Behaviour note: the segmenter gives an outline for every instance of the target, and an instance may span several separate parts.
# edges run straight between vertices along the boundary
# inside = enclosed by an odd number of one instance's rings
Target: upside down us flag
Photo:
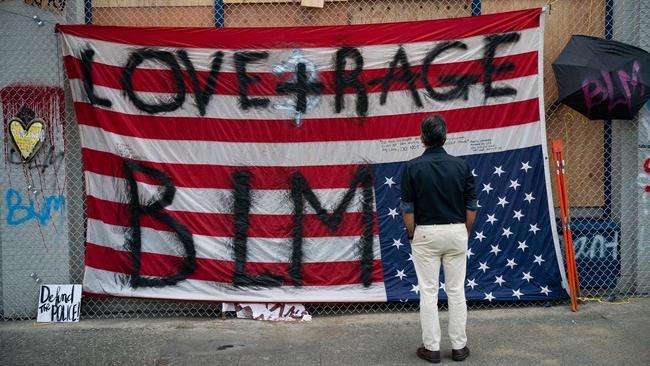
[[[466,158],[476,177],[480,209],[468,248],[467,299],[492,301],[560,298],[566,296],[550,193],[542,96],[541,9],[475,17],[373,25],[279,28],[132,28],[78,25],[58,26],[81,137],[86,188],[87,224],[84,289],[87,294],[154,298],[239,302],[372,302],[416,300],[419,292],[399,205],[399,183],[403,162],[422,153],[418,125],[427,114],[439,113],[448,121],[447,151]]]

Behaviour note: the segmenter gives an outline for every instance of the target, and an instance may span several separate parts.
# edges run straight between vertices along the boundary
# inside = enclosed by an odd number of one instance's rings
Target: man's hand
[[[470,234],[475,222],[476,216],[476,211],[472,210],[466,210],[466,226],[468,234]]]
[[[408,236],[409,238],[413,238],[415,226],[414,217],[414,213],[408,213],[404,212],[403,215],[403,219],[407,230]]]

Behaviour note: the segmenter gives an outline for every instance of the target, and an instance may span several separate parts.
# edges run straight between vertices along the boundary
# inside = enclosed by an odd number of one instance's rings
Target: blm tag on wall
[[[39,301],[37,311],[37,322],[79,322],[80,318],[81,297],[82,285],[55,285],[51,284],[47,285],[44,284],[40,286],[39,295]]]
[[[399,183],[403,162],[422,153],[418,125],[431,112],[443,115],[448,124],[447,152],[465,157],[476,175],[480,208],[477,224],[469,242],[467,297],[474,300],[515,300],[565,297],[550,193],[542,96],[541,9],[500,14],[444,20],[369,25],[278,28],[133,28],[75,25],[58,27],[82,140],[88,219],[84,287],[87,294],[235,302],[372,302],[417,300],[419,290],[399,206]]]

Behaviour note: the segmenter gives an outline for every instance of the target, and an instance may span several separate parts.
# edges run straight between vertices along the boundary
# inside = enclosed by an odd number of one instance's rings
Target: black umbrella
[[[639,110],[650,97],[650,54],[642,49],[619,42],[587,36],[573,36],[560,55],[552,65],[559,88],[559,100],[592,120],[611,119],[633,119]]]

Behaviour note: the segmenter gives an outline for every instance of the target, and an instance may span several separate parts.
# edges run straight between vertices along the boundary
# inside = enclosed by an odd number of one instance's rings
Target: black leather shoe
[[[463,348],[458,350],[452,349],[452,359],[455,361],[463,361],[470,355],[470,351],[468,347],[466,346]]]
[[[440,363],[441,359],[440,355],[440,351],[432,351],[427,349],[423,346],[422,346],[418,348],[416,353],[418,357],[431,363]]]

